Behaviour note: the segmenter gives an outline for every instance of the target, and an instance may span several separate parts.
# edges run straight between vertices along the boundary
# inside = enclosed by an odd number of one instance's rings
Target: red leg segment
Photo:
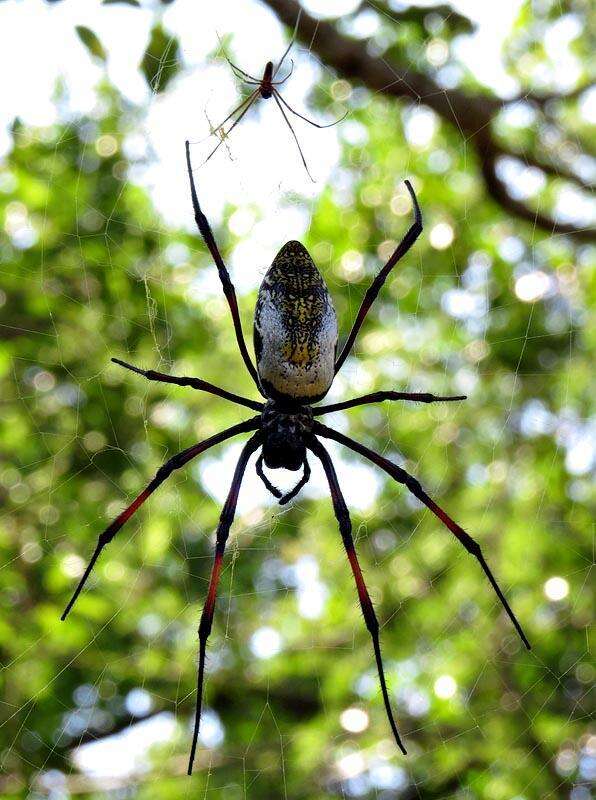
[[[358,442],[316,421],[313,428],[314,433],[338,442],[344,445],[368,459],[386,472],[398,482],[402,484],[441,520],[446,527],[452,532],[469,553],[477,559],[526,648],[530,650],[531,646],[522,628],[494,577],[485,559],[478,543],[441,508],[435,503],[423,489],[419,481],[404,470],[387,459]]]
[[[328,482],[335,513],[344,545],[354,577],[365,622],[371,635],[385,709],[396,742],[402,753],[406,755],[406,750],[402,742],[393,716],[388,693],[380,649],[379,624],[362,573],[358,560],[353,539],[351,522],[348,510],[338,482],[334,466],[328,453],[321,443],[313,437],[308,446],[320,460],[324,469]]]
[[[95,550],[87,567],[61,617],[64,621],[74,605],[104,547],[111,542],[114,537],[123,526],[145,501],[169,476],[174,470],[178,469],[195,457],[211,447],[241,433],[256,430],[260,424],[260,417],[255,417],[251,419],[229,428],[175,455],[162,466],[148,485],[137,497],[104,531],[99,537]]]
[[[197,694],[196,699],[194,729],[187,774],[191,775],[197,746],[201,714],[206,646],[212,627],[218,585],[221,573],[224,552],[230,529],[235,513],[239,493],[244,473],[250,456],[260,445],[262,441],[262,435],[259,430],[245,445],[236,466],[230,490],[221,513],[216,535],[216,546],[208,591],[199,626],[199,658],[197,680]]]

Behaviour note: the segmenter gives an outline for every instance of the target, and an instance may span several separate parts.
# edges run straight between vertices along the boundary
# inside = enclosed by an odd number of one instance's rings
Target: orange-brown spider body
[[[272,76],[273,72],[273,64],[270,60],[266,65],[264,71],[260,84],[259,89],[260,96],[264,99],[269,99],[273,94]]]

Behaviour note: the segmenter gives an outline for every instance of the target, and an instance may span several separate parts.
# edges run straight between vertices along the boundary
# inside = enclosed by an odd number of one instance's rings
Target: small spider
[[[297,117],[317,128],[322,129],[335,126],[345,118],[347,111],[343,116],[331,123],[325,125],[317,123],[296,111],[286,102],[277,88],[285,83],[293,73],[293,60],[287,76],[280,80],[275,79],[294,42],[293,38],[275,69],[271,61],[267,62],[261,79],[255,78],[238,67],[224,54],[226,60],[237,77],[246,84],[257,87],[248,96],[244,98],[236,108],[232,110],[222,122],[210,131],[210,135],[217,135],[222,134],[218,143],[202,163],[206,163],[215,153],[252,106],[260,98],[266,100],[273,97],[290,131],[297,146],[304,167],[310,179],[314,182],[296,134],[285,111],[284,107]],[[241,112],[227,131],[223,130],[226,123],[238,113]]]
[[[363,616],[371,636],[383,699],[389,723],[399,749],[406,754],[391,709],[380,649],[379,626],[355,551],[350,517],[331,458],[319,438],[334,440],[365,457],[401,484],[436,515],[478,561],[527,649],[529,642],[487,564],[478,543],[429,497],[418,481],[405,470],[369,448],[318,421],[317,417],[339,410],[386,400],[430,402],[465,400],[465,396],[436,396],[431,394],[381,391],[330,405],[311,406],[325,397],[335,376],[347,358],[367,314],[394,265],[408,252],[422,231],[421,212],[411,183],[405,181],[414,207],[415,221],[367,290],[351,330],[341,351],[337,354],[338,327],[334,307],[325,283],[304,246],[293,240],[282,246],[260,286],[254,320],[254,341],[257,365],[256,370],[248,353],[241,326],[235,290],[207,220],[200,207],[194,182],[188,141],[186,158],[196,225],[215,262],[232,317],[239,349],[245,364],[265,402],[245,398],[197,378],[172,376],[151,370],[143,370],[118,359],[112,361],[149,379],[205,391],[259,412],[254,416],[186,449],[166,461],[148,485],[124,511],[100,534],[94,553],[61,618],[66,619],[104,547],[111,542],[117,532],[169,475],[208,449],[241,433],[254,432],[241,452],[217,528],[214,560],[199,629],[199,653],[195,721],[188,771],[191,775],[200,723],[206,646],[210,634],[226,544],[235,512],[242,479],[251,454],[260,449],[255,469],[270,492],[284,504],[294,497],[310,478],[307,450],[319,459],[325,472],[345,551],[354,577]],[[294,489],[284,495],[264,476],[263,463],[270,469],[304,470]]]

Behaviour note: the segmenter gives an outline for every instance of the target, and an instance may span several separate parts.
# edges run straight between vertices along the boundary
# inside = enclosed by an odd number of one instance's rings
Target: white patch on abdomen
[[[338,334],[337,320],[330,298],[322,315],[316,320],[303,322],[292,321],[297,330],[292,334],[285,323],[284,315],[272,302],[269,292],[265,289],[260,296],[258,320],[255,320],[257,329],[262,341],[262,348],[257,364],[259,377],[271,385],[279,393],[290,398],[309,400],[320,399],[328,391],[334,376],[335,350]],[[291,338],[297,334],[299,339],[302,334],[308,337],[305,345],[308,349],[311,357],[303,363],[295,363],[295,359],[288,359]]]

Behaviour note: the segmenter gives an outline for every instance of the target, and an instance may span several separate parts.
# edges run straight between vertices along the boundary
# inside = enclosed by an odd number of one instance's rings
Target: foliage
[[[225,741],[202,748],[194,778],[184,777],[195,684],[196,629],[206,586],[220,504],[206,490],[208,471],[229,479],[217,453],[169,479],[107,550],[67,624],[58,617],[102,528],[147,482],[167,456],[251,414],[208,395],[148,383],[109,363],[112,355],[175,374],[193,374],[242,394],[256,396],[241,363],[224,299],[201,300],[195,282],[215,269],[197,235],[166,228],[133,178],[123,142],[138,123],[138,112],[104,85],[101,115],[36,130],[14,123],[13,145],[0,172],[0,218],[8,236],[2,241],[0,376],[2,382],[0,562],[3,798],[107,797],[112,784],[79,773],[70,758],[75,745],[126,730],[136,719],[130,693],[142,688],[152,700],[137,716],[171,712],[178,723],[176,738],[153,752],[150,770],[124,782],[133,797],[304,798],[344,797],[564,798],[586,778],[588,688],[594,676],[587,637],[591,615],[587,582],[593,557],[588,464],[572,456],[588,438],[593,402],[593,250],[568,237],[534,234],[486,198],[479,171],[454,128],[437,118],[431,144],[412,149],[404,132],[415,106],[353,94],[352,119],[363,133],[360,143],[344,142],[342,163],[314,209],[307,244],[328,282],[345,332],[372,275],[407,225],[410,212],[400,176],[412,175],[423,208],[426,232],[384,288],[339,382],[344,396],[387,387],[470,395],[462,406],[385,405],[346,412],[332,421],[411,469],[438,500],[481,542],[535,648],[523,651],[477,565],[436,521],[389,480],[366,512],[352,512],[361,558],[382,626],[382,643],[400,724],[410,753],[406,759],[394,751],[377,687],[372,655],[329,501],[301,497],[283,513],[273,503],[236,519],[210,644],[206,702],[223,724]],[[327,595],[319,618],[300,615],[298,567],[315,559]],[[267,661],[251,654],[251,636],[264,627],[278,631],[283,649]],[[359,734],[344,731],[339,715],[352,705],[368,711],[371,724]],[[564,577],[570,594],[556,603],[543,593],[546,579]],[[548,287],[535,303],[520,300],[527,275]],[[167,35],[156,26],[147,52],[162,65]],[[458,690],[448,699],[432,689],[441,675],[453,676]],[[236,243],[224,219],[216,234],[224,254]],[[244,330],[250,331],[254,295],[241,297]],[[431,246],[440,224],[453,233],[453,244]],[[170,73],[161,70],[159,89],[166,91]],[[152,87],[159,75],[143,67]],[[177,63],[177,45],[166,56]]]
[[[107,58],[106,52],[98,37],[92,30],[85,26],[79,25],[74,27],[81,41],[87,49],[89,53],[100,61],[105,62]]]
[[[151,89],[156,93],[163,92],[179,70],[179,48],[177,40],[168,34],[161,25],[157,25],[152,28],[149,42],[141,63],[141,69]]]

